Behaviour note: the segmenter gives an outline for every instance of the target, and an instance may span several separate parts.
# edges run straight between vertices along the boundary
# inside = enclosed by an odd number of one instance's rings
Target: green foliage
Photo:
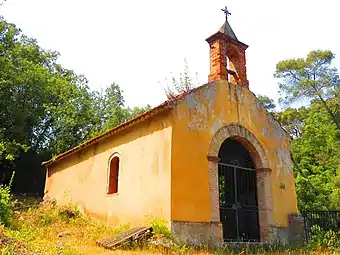
[[[123,93],[118,84],[113,83],[104,91],[98,92],[94,92],[95,103],[94,108],[96,113],[95,115],[95,119],[93,119],[94,127],[89,135],[91,137],[102,133],[116,126],[141,114],[146,111],[151,109],[150,105],[143,107],[134,107],[132,108],[128,107],[124,107],[124,102]]]
[[[295,173],[296,188],[298,197],[298,205],[300,210],[313,210],[340,209],[340,124],[339,120],[340,92],[340,81],[337,69],[330,65],[335,55],[330,51],[319,51],[311,51],[306,58],[292,59],[282,61],[277,64],[275,76],[281,80],[279,84],[281,96],[280,101],[285,105],[289,105],[293,102],[303,103],[306,98],[310,101],[310,105],[301,107],[300,109],[290,108],[278,113],[275,113],[275,117],[285,129],[293,140],[291,144],[294,159],[298,166]]]
[[[124,100],[120,86],[114,83],[101,93],[89,91],[88,82],[86,78],[62,67],[57,63],[58,53],[41,49],[35,40],[25,37],[18,28],[0,18],[0,73],[0,107],[1,111],[0,118],[0,156],[14,155],[21,145],[25,145],[35,151],[40,152],[46,150],[53,154],[59,153],[74,146],[96,134],[100,133],[127,120],[135,113],[144,111],[144,108],[124,109]]]
[[[290,108],[282,112],[275,115],[294,140],[292,142],[292,149],[295,161],[298,162],[298,167],[302,172],[296,172],[296,182],[298,198],[298,203],[300,210],[315,209],[317,210],[331,208],[339,208],[337,204],[340,197],[336,195],[336,182],[338,173],[340,153],[339,147],[338,132],[334,124],[331,120],[325,109],[319,102],[315,101],[309,108],[303,107],[299,109],[294,109]]]
[[[13,210],[13,206],[11,192],[11,185],[13,180],[14,174],[13,172],[9,185],[6,185],[0,184],[0,224],[10,225],[12,216]]]
[[[285,60],[277,63],[275,77],[281,78],[283,82],[279,84],[284,97],[282,99],[289,103],[293,101],[306,98],[311,99],[319,99],[319,96],[326,98],[333,96],[336,88],[339,84],[339,78],[336,67],[331,67],[331,62],[335,56],[331,51],[321,51],[319,50],[310,52],[305,59],[302,58]]]
[[[7,23],[0,15],[0,174],[0,182],[6,182],[13,168],[17,167],[16,179],[22,179],[21,187],[28,182],[26,176],[31,176],[42,172],[40,168],[41,161],[47,160],[53,156],[73,147],[96,135],[100,134],[146,110],[150,109],[150,105],[146,107],[125,108],[121,89],[118,84],[113,83],[104,91],[99,92],[89,90],[87,78],[61,66],[58,62],[59,52],[42,49],[35,40],[26,36],[13,24]],[[32,174],[26,174],[28,170]]]
[[[0,136],[1,142],[0,159],[9,159],[13,160],[19,156],[20,151],[30,149],[37,152],[48,151],[52,153],[58,153],[82,141],[91,127],[89,120],[95,115],[91,110],[91,95],[85,78],[77,75],[71,71],[63,68],[57,63],[58,53],[41,49],[35,40],[25,36],[15,26],[0,18],[0,110]]]
[[[297,164],[295,167],[295,177],[296,189],[298,200],[298,207],[300,211],[309,210],[340,210],[340,132],[328,111],[336,112],[339,105],[339,98],[335,97],[329,97],[326,101],[328,110],[320,99],[314,99],[309,106],[305,106],[298,108],[288,108],[281,112],[275,112],[274,116],[288,133],[292,139],[291,146],[294,160]],[[339,249],[340,237],[340,232],[325,231],[316,225],[312,227],[312,233],[310,237],[309,248],[316,249]]]
[[[268,97],[269,96],[262,95],[258,95],[257,98],[263,106],[266,109],[270,112],[275,110],[276,106],[274,100]]]
[[[336,250],[340,249],[340,231],[336,232],[332,231],[333,230],[326,231],[322,230],[319,226],[315,225],[311,227],[311,232],[312,230],[313,234],[310,238],[308,245],[313,248],[325,249],[332,250]]]
[[[291,144],[294,158],[301,172],[295,171],[296,188],[298,197],[298,205],[300,210],[340,209],[339,205],[340,201],[339,190],[340,146],[339,132],[334,123],[321,102],[316,100],[308,107],[302,107],[299,109],[290,108],[280,113],[274,114],[281,124],[288,132],[293,140]],[[329,104],[332,110],[333,105],[330,100]]]
[[[317,50],[309,53],[305,59],[302,58],[285,60],[278,63],[276,67],[276,72],[274,76],[280,79],[281,82],[279,84],[281,96],[281,102],[288,105],[292,102],[305,99],[312,100],[316,99],[320,100],[338,129],[340,129],[340,121],[338,113],[338,109],[331,110],[326,100],[330,98],[337,98],[336,96],[339,92],[340,78],[337,69],[331,66],[331,62],[335,56],[331,51],[325,51]]]
[[[45,213],[38,214],[37,221],[37,225],[43,227],[51,225],[57,223],[71,223],[80,218],[80,214],[79,210],[75,207],[70,205],[62,206],[49,205],[44,212]],[[37,210],[34,208],[29,208],[29,212],[33,213]]]
[[[307,111],[308,111],[306,107],[302,107],[299,109],[293,108],[289,108],[281,112],[275,113],[275,117],[284,127],[290,136],[290,137],[294,139],[300,137],[302,134],[302,130],[304,122],[303,122],[306,117]]]
[[[156,234],[161,235],[167,238],[172,238],[172,235],[168,225],[168,222],[165,220],[161,218],[155,218],[151,217],[149,221],[149,226],[150,224],[153,229],[154,234]]]
[[[339,169],[340,167],[338,167],[336,175],[333,180],[334,186],[332,192],[329,197],[330,201],[331,204],[333,208],[335,208],[340,209],[340,169]],[[338,144],[337,146],[339,146]]]
[[[151,109],[151,106],[149,105],[147,105],[143,107],[134,107],[130,108],[130,107],[125,108],[126,114],[126,120],[128,120],[134,118],[143,113]]]
[[[298,174],[296,178],[298,196],[300,209],[325,209],[329,208],[336,209],[340,208],[335,206],[340,201],[340,197],[334,199],[334,192],[337,192],[335,180],[340,168],[340,147],[339,132],[327,113],[325,109],[320,102],[316,102],[310,107],[302,129],[303,134],[292,143],[292,148],[296,161],[299,162],[299,166],[312,184],[319,192],[317,195],[306,182],[305,178]]]
[[[107,226],[98,222],[93,221],[82,215],[80,215],[78,210],[73,205],[58,206],[53,203],[40,203],[39,199],[34,199],[27,197],[18,197],[15,210],[19,213],[13,214],[13,224],[9,227],[0,229],[0,241],[5,239],[8,241],[1,243],[0,252],[6,252],[13,251],[13,254],[100,254],[106,250],[97,246],[95,241],[101,238],[114,235],[123,230],[123,227],[117,228]]]
[[[340,132],[321,100],[314,99],[310,106],[304,106],[298,109],[294,108],[289,108],[281,112],[275,112],[274,116],[288,133],[292,139],[291,145],[294,159],[297,164],[295,174],[296,190],[298,197],[298,206],[300,210],[319,210],[336,209],[340,210]],[[325,101],[332,112],[336,112],[338,105],[338,98],[332,97]],[[264,100],[270,102],[269,98]]]

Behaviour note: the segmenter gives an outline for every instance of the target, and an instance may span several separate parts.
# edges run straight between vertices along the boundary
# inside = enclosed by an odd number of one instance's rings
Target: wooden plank
[[[124,232],[123,232],[118,235],[104,238],[96,241],[96,243],[101,246],[108,249],[115,249],[129,242],[142,240],[144,239],[145,240],[151,237],[152,235],[152,231],[153,231],[152,227],[137,227]]]

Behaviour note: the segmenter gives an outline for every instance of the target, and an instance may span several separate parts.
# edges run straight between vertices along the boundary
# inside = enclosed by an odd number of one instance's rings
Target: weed
[[[172,236],[167,222],[162,219],[150,218],[149,223],[154,229],[155,236],[150,239],[148,243],[134,243],[126,247],[126,250],[110,251],[96,245],[96,240],[108,236],[116,235],[131,228],[129,224],[121,225],[114,228],[94,221],[80,214],[78,210],[72,206],[58,206],[52,203],[38,205],[36,200],[26,197],[24,198],[18,198],[13,215],[13,223],[5,227],[0,227],[0,254],[66,254],[72,255],[79,254],[87,255],[92,254],[121,254],[138,255],[165,254],[179,254],[212,255],[212,253],[201,247],[196,248],[180,243],[176,243]],[[321,255],[332,255],[331,251],[325,252],[319,249],[294,250],[290,249],[281,250],[272,248],[268,250],[253,249],[249,246],[237,251],[227,248],[216,250],[215,254],[247,254],[254,253],[258,254],[279,255],[287,254],[298,255],[306,254]],[[330,235],[328,240],[333,240]]]
[[[12,176],[8,185],[0,185],[0,224],[1,224],[9,225],[10,224],[13,212],[13,206],[12,197],[10,191],[14,176],[15,172],[13,172]]]
[[[321,249],[321,248],[332,251],[335,250],[340,250],[340,231],[334,232],[336,231],[328,230],[330,231],[325,231],[315,224],[313,227],[312,225],[312,233],[314,233],[310,236],[309,245],[310,248],[313,249],[318,248],[316,249]]]
[[[170,230],[168,226],[168,222],[165,220],[161,218],[156,218],[150,217],[149,220],[149,224],[153,229],[154,234],[162,235],[163,236],[170,239],[172,238],[172,235]]]

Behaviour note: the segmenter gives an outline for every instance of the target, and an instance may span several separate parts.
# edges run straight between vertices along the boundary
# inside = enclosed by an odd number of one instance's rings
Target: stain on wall
[[[282,170],[287,177],[291,175],[293,175],[292,167],[291,163],[290,152],[288,148],[282,148],[280,147],[275,149],[276,154],[278,159],[278,163],[276,166],[277,171],[277,175],[279,175]]]
[[[200,88],[178,100],[169,103],[171,111],[161,113],[126,130],[82,151],[82,154],[75,154],[50,167],[49,172],[50,176],[46,182],[46,190],[49,196],[59,201],[63,200],[64,192],[68,193],[68,200],[83,206],[83,210],[111,222],[125,223],[130,222],[142,223],[147,215],[164,218],[168,221],[210,222],[210,198],[208,164],[207,155],[212,137],[222,127],[231,123],[236,123],[244,127],[256,137],[266,153],[272,172],[271,178],[273,191],[274,219],[277,226],[283,226],[287,225],[288,214],[297,212],[294,181],[289,154],[289,138],[274,119],[261,105],[254,95],[246,88],[230,84],[225,81],[216,81]],[[119,194],[110,196],[106,195],[108,160],[115,151],[121,155],[121,171],[119,177]],[[284,183],[287,189],[280,189],[280,183]]]
[[[211,139],[217,130],[230,123],[237,123],[249,130],[260,143],[267,155],[272,173],[271,177],[273,193],[274,217],[275,222],[281,226],[287,225],[288,214],[297,212],[296,197],[291,164],[289,154],[289,138],[280,126],[264,108],[254,94],[246,88],[231,84],[222,80],[205,85],[183,99],[177,104],[173,111],[174,120],[173,129],[172,163],[171,182],[171,219],[177,221],[185,221],[208,222],[210,218],[209,205],[210,207],[208,164],[207,155]],[[280,189],[280,183],[286,183],[287,189]],[[283,197],[290,197],[289,201]]]

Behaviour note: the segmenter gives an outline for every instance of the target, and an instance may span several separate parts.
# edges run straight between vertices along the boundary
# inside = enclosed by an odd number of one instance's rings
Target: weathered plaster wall
[[[171,221],[209,222],[210,216],[209,179],[207,155],[212,138],[218,129],[231,123],[239,124],[251,132],[259,142],[267,155],[271,172],[273,208],[275,225],[279,227],[288,227],[288,214],[297,212],[293,172],[290,164],[289,149],[289,138],[277,123],[261,105],[254,95],[247,89],[241,86],[229,84],[225,80],[220,80],[203,87],[192,93],[173,105],[173,117],[176,121],[173,126],[173,133],[171,185]]]
[[[148,220],[148,216],[159,217],[170,221],[170,178],[172,131],[168,112],[163,112],[149,120],[144,121],[128,129],[106,139],[49,167],[48,172],[49,177],[46,184],[46,192],[49,197],[55,199],[61,204],[71,202],[78,205],[81,209],[98,218],[116,224],[131,223],[132,225],[141,223]],[[118,194],[106,195],[108,177],[109,158],[114,153],[120,153],[120,165],[118,187]]]

